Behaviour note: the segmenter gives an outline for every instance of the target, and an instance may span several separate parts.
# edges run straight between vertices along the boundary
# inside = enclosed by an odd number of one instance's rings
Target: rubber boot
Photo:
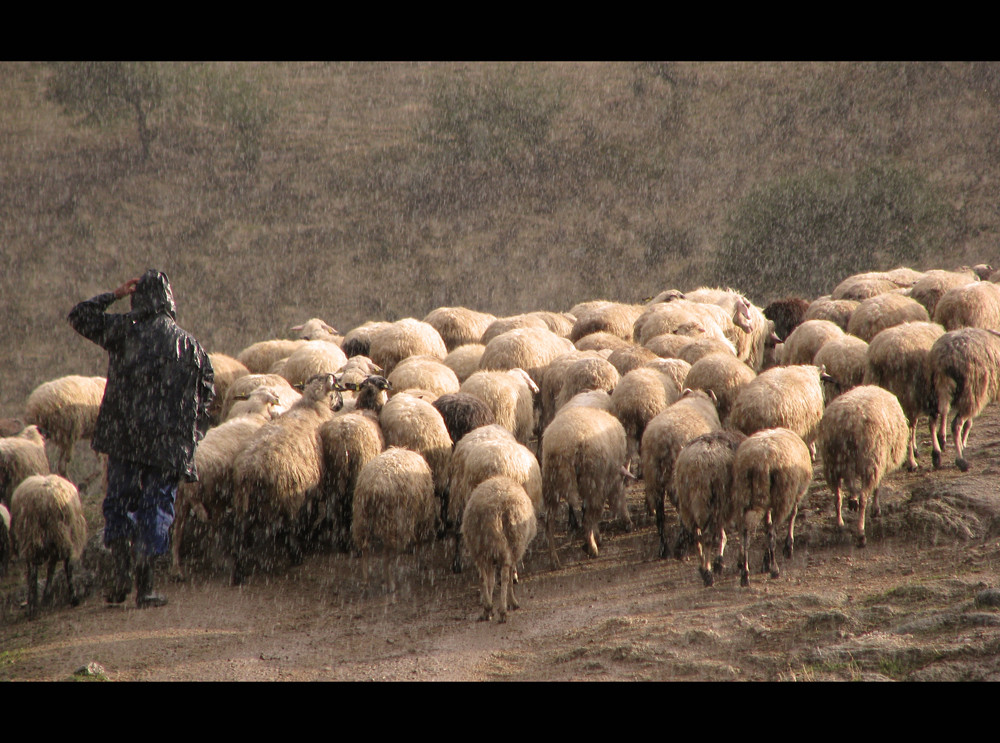
[[[152,557],[145,555],[141,555],[137,558],[136,569],[136,604],[138,608],[160,607],[167,604],[166,597],[153,591],[154,571]]]
[[[112,557],[112,563],[113,573],[111,581],[105,595],[106,602],[110,604],[120,604],[125,602],[132,590],[133,585],[132,570],[132,546],[128,538],[120,538],[113,541],[110,546]]]

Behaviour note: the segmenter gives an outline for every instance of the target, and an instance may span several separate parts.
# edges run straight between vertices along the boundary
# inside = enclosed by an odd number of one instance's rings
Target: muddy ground
[[[955,469],[950,448],[943,470],[929,472],[929,436],[919,435],[923,471],[893,473],[883,485],[883,516],[868,521],[868,547],[859,549],[833,526],[833,501],[819,471],[799,513],[795,557],[780,561],[782,576],[775,580],[754,571],[750,588],[742,588],[735,566],[740,542],[731,538],[725,572],[712,588],[704,588],[694,561],[658,560],[656,528],[646,515],[640,487],[630,489],[630,507],[638,528],[627,534],[616,523],[605,523],[603,549],[597,560],[584,557],[577,538],[559,532],[561,570],[551,570],[541,534],[529,551],[517,590],[521,604],[505,624],[481,621],[477,582],[472,569],[456,576],[449,569],[450,545],[436,543],[418,573],[412,556],[402,559],[400,586],[394,595],[362,583],[359,561],[345,555],[311,554],[301,567],[282,567],[239,588],[230,588],[225,560],[195,559],[187,582],[170,582],[164,568],[157,577],[171,603],[155,611],[105,606],[92,561],[77,572],[88,594],[80,606],[70,607],[60,570],[53,604],[34,622],[25,619],[23,567],[15,561],[0,588],[0,680],[225,681],[236,680],[449,681],[661,681],[1000,680],[1000,412],[995,404],[975,424],[970,439],[972,471],[964,474]],[[100,487],[92,486],[84,496],[92,528],[99,525]],[[761,533],[752,542],[751,570],[760,567]],[[73,675],[88,664],[98,676]]]

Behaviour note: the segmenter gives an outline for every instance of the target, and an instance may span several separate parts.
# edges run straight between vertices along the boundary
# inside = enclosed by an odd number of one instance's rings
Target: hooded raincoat
[[[92,448],[113,458],[143,466],[156,468],[189,481],[198,479],[193,457],[197,443],[207,431],[209,424],[208,408],[214,396],[214,373],[208,356],[195,338],[176,324],[176,307],[168,278],[164,273],[150,269],[141,277],[135,288],[130,313],[106,313],[117,297],[110,291],[78,304],[69,314],[69,322],[76,331],[108,351],[109,362],[105,392],[92,441]]]

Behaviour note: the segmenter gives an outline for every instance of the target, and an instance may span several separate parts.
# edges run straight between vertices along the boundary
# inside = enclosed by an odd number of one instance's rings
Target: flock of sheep
[[[364,323],[343,336],[318,318],[293,328],[300,339],[256,342],[234,357],[210,354],[217,378],[214,424],[195,452],[200,479],[178,489],[171,570],[181,577],[183,533],[192,513],[215,529],[232,555],[234,585],[283,556],[298,565],[308,551],[335,550],[359,555],[368,581],[370,556],[380,554],[389,591],[395,588],[394,562],[437,538],[451,539],[456,573],[467,557],[481,576],[483,620],[516,607],[517,570],[542,518],[552,567],[559,568],[555,535],[562,501],[568,504],[569,528],[581,533],[584,552],[597,556],[605,508],[631,530],[624,489],[630,478],[643,480],[648,514],[656,517],[661,557],[698,551],[700,574],[707,586],[721,570],[728,529],[741,531],[740,582],[749,586],[748,546],[751,529],[762,519],[766,533],[762,571],[778,578],[775,529],[785,529],[784,555],[792,556],[795,516],[818,459],[835,501],[837,526],[843,527],[842,491],[858,506],[855,538],[864,547],[867,501],[878,516],[880,480],[903,463],[916,468],[915,427],[921,415],[929,417],[935,468],[941,467],[949,414],[958,469],[970,468],[965,455],[972,421],[1000,392],[1000,274],[984,265],[955,271],[902,269],[850,276],[820,299],[785,298],[761,309],[731,289],[667,290],[641,305],[589,300],[560,313],[540,311],[503,318],[461,307],[440,307],[422,319]],[[76,487],[65,478],[74,444],[91,436],[105,380],[71,375],[39,385],[26,402],[23,420],[0,421],[0,571],[6,568],[11,546],[27,565],[29,616],[37,613],[37,566],[48,561],[47,598],[54,568],[79,558],[87,535]],[[59,452],[51,475],[45,439]],[[667,501],[680,525],[667,533]],[[501,587],[498,604],[492,599],[498,573]]]

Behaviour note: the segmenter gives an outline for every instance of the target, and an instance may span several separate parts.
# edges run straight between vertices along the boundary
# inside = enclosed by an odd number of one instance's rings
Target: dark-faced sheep
[[[937,399],[937,413],[932,423],[933,439],[933,466],[940,467],[942,450],[946,442],[946,429],[948,413],[954,408],[955,414],[951,427],[956,450],[956,466],[964,473],[970,466],[964,455],[973,421],[986,405],[1000,398],[1000,334],[994,331],[977,328],[965,328],[945,333],[935,341],[928,354],[928,365]]]
[[[345,354],[349,358],[360,355],[368,357],[370,353],[371,339],[376,332],[392,324],[388,322],[378,321],[368,321],[348,332],[341,343],[341,347]]]
[[[891,392],[873,385],[863,385],[843,393],[827,407],[822,419],[818,444],[826,481],[834,494],[837,526],[843,529],[842,502],[842,488],[847,487],[852,497],[858,500],[857,544],[860,548],[866,545],[865,516],[869,498],[873,497],[873,518],[880,515],[878,492],[882,478],[900,466],[906,455],[908,436],[907,420],[897,399]]]
[[[93,437],[98,414],[104,393],[105,381],[104,377],[87,377],[72,375],[47,382],[37,387],[30,395],[25,405],[25,422],[36,425],[60,452],[55,470],[66,478],[75,442]]]
[[[506,622],[508,604],[514,609],[520,608],[512,588],[518,581],[516,565],[523,557],[528,545],[537,533],[537,520],[534,507],[525,491],[517,482],[505,477],[492,477],[477,486],[470,496],[462,520],[463,540],[470,557],[476,565],[480,576],[483,612],[479,619],[487,621],[491,618],[494,606],[493,595],[497,570],[500,574],[500,598],[498,610],[498,623]]]
[[[468,433],[480,427],[496,423],[496,418],[491,408],[480,398],[471,394],[458,392],[456,393],[443,395],[432,403],[441,415],[443,419],[454,446]]]
[[[555,551],[554,528],[559,502],[565,499],[573,510],[583,506],[584,549],[592,557],[598,556],[599,523],[606,502],[628,529],[633,529],[625,498],[623,472],[627,451],[625,432],[620,422],[611,414],[594,408],[572,407],[559,412],[545,431],[542,446],[543,497],[546,509],[546,530],[553,567],[559,567],[559,561]]]
[[[691,440],[680,452],[677,458],[673,480],[677,498],[678,517],[683,528],[694,536],[699,556],[699,572],[706,587],[713,585],[713,573],[722,573],[724,549],[727,539],[725,530],[735,519],[739,511],[731,495],[733,479],[733,463],[737,449],[746,437],[739,432],[719,430],[699,436]],[[716,545],[716,558],[711,560],[709,545]]]
[[[755,513],[763,513],[766,535],[762,572],[769,572],[772,578],[778,578],[780,573],[775,554],[775,527],[787,521],[787,534],[784,549],[785,557],[791,559],[794,547],[794,526],[799,504],[804,496],[812,480],[813,470],[809,449],[798,435],[786,429],[779,428],[759,431],[743,441],[737,450],[733,464],[733,484],[731,494],[734,509],[742,518],[741,585],[749,586],[749,570],[748,557],[750,532]]]
[[[774,333],[778,340],[783,342],[794,329],[806,319],[805,315],[809,308],[810,304],[807,300],[799,297],[788,297],[771,302],[763,311],[764,317],[774,322]]]
[[[937,398],[927,360],[929,352],[935,341],[945,333],[944,329],[936,323],[919,322],[898,325],[880,332],[869,345],[866,355],[866,368],[863,383],[879,386],[893,393],[897,398],[907,418],[909,426],[909,437],[907,466],[910,471],[916,470],[918,466],[916,459],[916,428],[919,415],[927,415],[931,422],[937,410]]]
[[[34,475],[23,481],[14,492],[11,503],[11,539],[14,551],[25,560],[28,597],[27,617],[34,618],[38,611],[37,578],[38,565],[48,562],[47,575],[41,602],[46,603],[51,599],[52,579],[56,565],[60,560],[63,564],[69,590],[71,606],[80,602],[72,581],[72,561],[80,558],[87,539],[87,527],[82,507],[76,487],[60,475]]]
[[[390,591],[396,591],[395,571],[391,569],[390,562],[409,549],[419,549],[420,545],[433,539],[438,508],[430,469],[425,459],[413,450],[390,447],[366,463],[358,475],[354,495],[351,534],[355,547],[361,554],[364,580],[368,583],[369,575],[368,562],[372,553],[381,549],[384,573]]]

